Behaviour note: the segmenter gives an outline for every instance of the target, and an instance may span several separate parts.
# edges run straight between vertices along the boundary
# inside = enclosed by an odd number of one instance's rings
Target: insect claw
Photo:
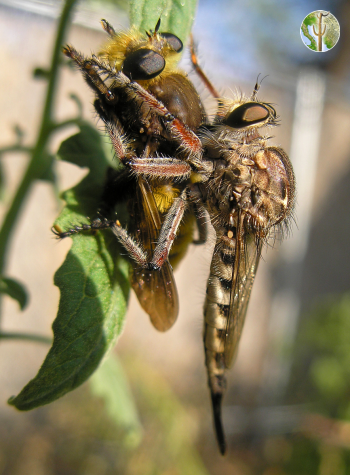
[[[63,231],[59,225],[55,224],[56,225],[52,226],[51,230],[56,236],[60,237],[60,236],[63,232]]]
[[[151,262],[147,264],[147,270],[154,271],[160,270],[160,267],[156,264]]]
[[[64,235],[65,233],[61,231],[60,231],[54,226],[50,228],[52,229],[51,230],[53,234],[54,234],[56,239],[59,240],[63,239],[65,237]]]

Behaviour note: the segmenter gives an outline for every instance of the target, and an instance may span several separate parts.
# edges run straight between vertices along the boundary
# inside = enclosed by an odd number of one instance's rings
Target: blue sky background
[[[199,45],[199,57],[206,57],[204,66],[207,70],[214,66],[216,75],[240,77],[244,80],[250,79],[259,73],[268,74],[276,70],[282,74],[294,75],[302,64],[322,65],[330,60],[336,52],[331,51],[326,55],[318,55],[304,46],[300,36],[300,25],[307,14],[318,9],[330,10],[336,17],[339,0],[328,1],[274,0],[215,0],[200,0],[193,30],[195,38]]]

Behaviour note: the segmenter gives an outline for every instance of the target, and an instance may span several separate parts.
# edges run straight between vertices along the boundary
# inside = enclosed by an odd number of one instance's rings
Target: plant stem
[[[50,69],[50,75],[40,129],[37,141],[32,153],[32,157],[4,220],[0,233],[0,274],[2,274],[7,261],[9,240],[12,234],[14,226],[18,217],[20,209],[34,180],[40,178],[47,166],[46,160],[48,155],[46,152],[50,135],[52,131],[54,101],[58,80],[58,75],[62,45],[74,5],[77,0],[66,0],[60,19]]]
[[[38,342],[51,345],[52,344],[52,340],[51,338],[39,335],[22,333],[11,332],[1,333],[0,331],[0,339],[17,339],[30,341],[34,342]]]

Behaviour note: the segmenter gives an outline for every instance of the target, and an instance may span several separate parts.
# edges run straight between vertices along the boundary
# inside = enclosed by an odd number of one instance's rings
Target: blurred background
[[[180,296],[180,314],[176,325],[165,334],[157,333],[132,294],[124,332],[118,343],[113,360],[107,361],[90,381],[51,405],[22,414],[5,404],[9,396],[17,393],[36,374],[49,348],[44,344],[0,339],[0,474],[100,474],[203,474],[268,475],[300,474],[341,475],[350,473],[350,239],[350,132],[350,6],[347,1],[231,0],[200,0],[193,30],[201,66],[223,96],[231,97],[238,91],[250,95],[258,75],[266,76],[259,92],[259,99],[274,104],[282,123],[274,132],[273,143],[285,149],[293,163],[297,181],[297,202],[289,236],[264,250],[252,294],[237,361],[228,375],[228,388],[224,403],[224,423],[230,449],[225,459],[219,455],[213,431],[202,344],[202,309],[211,256],[211,245],[191,247],[175,274]],[[0,104],[0,151],[13,143],[16,124],[25,132],[24,143],[34,143],[39,125],[46,82],[33,76],[33,69],[48,66],[62,5],[61,1],[0,0]],[[4,297],[2,331],[30,332],[50,336],[60,294],[51,279],[71,246],[69,239],[57,243],[49,230],[62,206],[51,183],[39,180],[31,190],[20,217],[8,257],[8,274],[25,284],[30,295],[29,305],[23,313],[14,300]],[[96,51],[105,39],[99,20],[105,17],[117,31],[128,27],[128,3],[120,2],[82,1],[77,6],[67,40],[86,55]],[[330,10],[340,23],[340,42],[330,51],[318,54],[305,47],[300,37],[300,25],[305,16],[317,9]],[[82,100],[84,118],[97,125],[91,92],[78,72],[63,67],[56,106],[57,119],[63,120],[76,114],[76,105],[68,96],[73,92]],[[2,154],[2,182],[5,186],[1,204],[2,217],[20,181],[28,158],[22,154]],[[67,163],[57,162],[58,190],[68,189],[78,182],[87,172]],[[180,63],[200,92],[210,114],[215,110],[213,101],[192,70],[187,50]],[[77,131],[74,127],[57,133],[50,147],[55,153],[61,141]],[[103,387],[106,380],[111,380],[111,395]]]

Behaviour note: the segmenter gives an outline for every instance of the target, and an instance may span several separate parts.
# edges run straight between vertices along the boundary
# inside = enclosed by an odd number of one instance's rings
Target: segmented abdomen
[[[213,255],[207,287],[206,299],[204,306],[204,340],[206,364],[208,375],[208,380],[212,393],[217,394],[222,394],[226,387],[226,380],[224,376],[225,365],[224,354],[224,344],[229,314],[230,296],[232,285],[233,271],[235,256],[235,240],[232,238],[232,246],[227,246],[220,238],[216,244]]]

